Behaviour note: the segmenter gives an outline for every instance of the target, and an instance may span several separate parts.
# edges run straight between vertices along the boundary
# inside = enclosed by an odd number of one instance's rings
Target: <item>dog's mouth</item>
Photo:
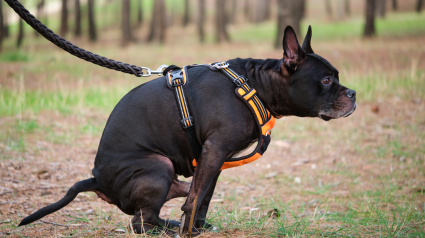
[[[351,115],[355,110],[357,105],[355,101],[353,108],[352,109],[352,110],[345,114],[343,117],[347,117]]]
[[[347,117],[351,115],[356,109],[357,106],[355,102],[352,108],[352,109],[344,114],[332,112],[328,114],[324,113],[319,114],[319,116],[322,120],[327,121],[331,120],[332,119],[336,119],[342,117]]]
[[[322,114],[319,115],[319,116],[322,120],[327,121],[328,121],[335,118],[333,118],[333,117]]]

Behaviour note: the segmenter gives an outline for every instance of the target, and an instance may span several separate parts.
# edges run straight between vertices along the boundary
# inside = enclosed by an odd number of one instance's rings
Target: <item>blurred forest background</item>
[[[299,42],[303,41],[308,25],[313,26],[312,47],[316,53],[327,59],[338,69],[341,83],[357,92],[358,107],[350,117],[326,122],[316,118],[285,117],[277,121],[267,153],[260,159],[248,165],[223,171],[211,202],[208,220],[220,229],[217,233],[206,232],[202,237],[239,237],[243,236],[270,237],[352,236],[369,237],[425,237],[425,15],[423,0],[40,0],[20,0],[22,4],[42,22],[56,33],[80,47],[106,57],[127,63],[156,69],[160,64],[179,65],[223,61],[234,58],[282,58],[282,31],[289,24],[296,29]],[[75,182],[90,177],[99,140],[110,112],[120,99],[133,88],[156,77],[139,78],[93,65],[68,54],[50,43],[19,18],[2,0],[0,6],[0,235],[13,237],[32,236],[134,236],[125,230],[130,217],[90,193],[82,193],[67,207],[24,228],[16,226],[24,216],[61,198]],[[180,207],[184,202],[184,198],[168,201],[161,211],[161,217],[178,220],[181,214]]]
[[[84,37],[93,42],[109,40],[117,41],[116,37],[120,36],[120,45],[125,46],[132,42],[136,43],[149,42],[171,43],[169,38],[167,42],[167,31],[171,28],[180,27],[184,29],[191,25],[196,26],[196,34],[199,41],[204,42],[211,39],[218,43],[232,40],[231,28],[243,24],[258,24],[269,22],[274,24],[275,40],[274,44],[277,49],[280,45],[284,29],[288,24],[294,27],[299,36],[302,21],[307,17],[322,21],[322,23],[339,23],[355,17],[364,19],[362,32],[353,32],[367,37],[377,35],[376,18],[386,18],[388,12],[421,12],[423,8],[423,0],[367,0],[363,1],[337,0],[311,1],[307,4],[305,0],[294,1],[286,0],[218,0],[214,1],[202,0],[159,0],[155,1],[143,0],[125,0],[121,1],[105,0],[22,0],[21,2],[42,22],[61,36],[77,38]],[[38,37],[38,33],[32,33],[22,20],[7,7],[1,7],[5,9],[0,11],[0,43],[10,39],[10,35],[14,35],[17,49],[21,47],[26,33]],[[98,32],[109,31],[114,28],[121,32],[113,37]],[[348,35],[353,29],[345,28],[337,35]],[[194,35],[194,31],[182,30],[186,34]],[[238,41],[239,37],[235,36],[233,41]]]

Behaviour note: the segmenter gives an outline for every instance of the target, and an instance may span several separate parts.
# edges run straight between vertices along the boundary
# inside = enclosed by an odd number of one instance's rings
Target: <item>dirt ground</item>
[[[378,105],[380,111],[375,113],[377,104],[361,103],[352,117],[329,122],[323,122],[316,119],[285,118],[279,121],[276,127],[287,131],[288,136],[300,134],[301,139],[293,141],[275,139],[266,154],[260,159],[248,165],[224,171],[217,186],[212,202],[211,209],[220,206],[232,196],[240,197],[241,202],[234,208],[242,210],[254,210],[261,206],[259,198],[266,200],[278,199],[284,203],[292,202],[292,206],[298,206],[303,203],[311,203],[313,212],[318,201],[339,198],[347,201],[359,199],[351,193],[357,194],[361,191],[374,190],[383,185],[379,182],[379,177],[389,176],[396,171],[405,171],[408,178],[396,176],[389,183],[399,186],[399,194],[412,194],[417,189],[425,189],[425,179],[421,169],[416,166],[408,166],[421,161],[418,166],[424,166],[424,155],[414,158],[393,157],[376,159],[372,151],[385,144],[388,137],[401,137],[403,141],[414,144],[420,140],[423,146],[423,138],[415,138],[406,130],[396,130],[393,126],[407,127],[412,124],[418,125],[417,130],[425,131],[425,101],[412,101],[386,100]],[[89,236],[118,235],[131,217],[123,214],[115,207],[104,202],[91,193],[82,193],[69,205],[63,209],[42,219],[33,225],[17,229],[9,227],[41,207],[57,201],[77,181],[91,177],[91,171],[99,137],[86,135],[78,137],[69,144],[59,144],[47,142],[36,135],[28,139],[29,149],[23,154],[12,155],[15,160],[4,160],[0,162],[0,207],[2,234],[30,236],[60,236],[66,231],[71,235],[73,229],[89,229],[98,219],[105,220],[95,227],[96,231],[87,231]],[[160,214],[165,218],[178,219],[184,199],[175,199],[165,204]],[[74,126],[79,120],[73,116],[68,117],[56,116],[43,113],[40,118],[48,117],[57,123],[57,134]],[[348,206],[335,202],[329,202],[325,211],[330,212],[346,210]],[[417,207],[422,207],[425,201],[424,193],[413,200]],[[313,192],[325,185],[333,185],[323,193]],[[299,120],[309,121],[300,125]],[[356,147],[357,141],[363,145]],[[266,211],[275,207],[265,207]],[[304,125],[304,129],[295,127]]]

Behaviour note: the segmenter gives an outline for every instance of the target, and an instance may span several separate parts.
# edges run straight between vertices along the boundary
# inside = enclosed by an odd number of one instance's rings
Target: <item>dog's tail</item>
[[[21,221],[19,225],[20,226],[26,225],[35,221],[64,207],[74,200],[78,193],[82,192],[99,190],[97,183],[95,178],[91,178],[89,179],[83,180],[76,183],[69,189],[67,193],[62,199],[57,202],[42,208],[34,213],[28,216]]]

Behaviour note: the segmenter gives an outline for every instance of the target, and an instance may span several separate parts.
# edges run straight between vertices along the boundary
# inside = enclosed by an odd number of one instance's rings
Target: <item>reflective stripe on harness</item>
[[[184,92],[183,87],[186,83],[186,67],[184,67],[184,68],[176,70],[170,70],[167,75],[168,81],[170,85],[174,87],[177,101],[178,103],[182,118],[181,123],[183,124],[183,128],[186,129],[193,126],[193,119],[190,115],[189,109],[187,104],[186,99]]]

